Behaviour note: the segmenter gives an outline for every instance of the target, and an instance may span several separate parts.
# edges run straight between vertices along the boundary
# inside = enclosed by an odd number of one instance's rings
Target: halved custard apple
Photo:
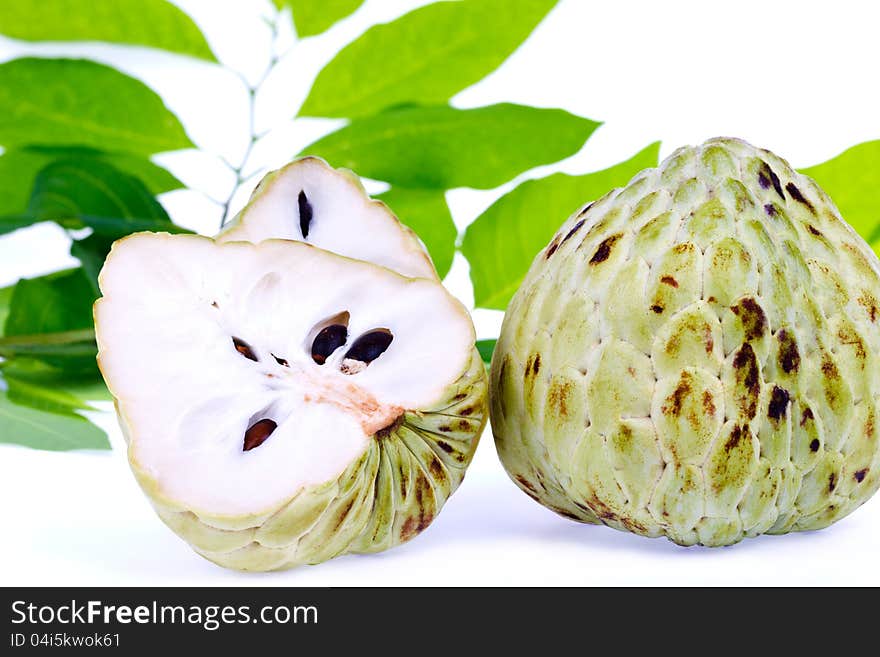
[[[247,241],[256,243],[269,239],[286,239],[306,242],[341,255],[378,264],[410,277],[437,278],[436,271],[417,235],[398,220],[385,203],[371,198],[365,192],[358,177],[349,170],[333,168],[320,158],[306,156],[264,176],[255,189],[248,203],[217,237],[218,241]]]
[[[136,478],[164,522],[200,554],[219,565],[242,570],[271,570],[321,562],[344,553],[381,551],[407,541],[427,527],[462,480],[487,419],[487,375],[475,345],[474,327],[465,308],[443,288],[417,238],[381,203],[369,200],[354,177],[307,157],[267,177],[234,225],[215,240],[199,236],[138,233],[115,243],[99,278],[102,296],[94,306],[99,364],[115,401]]]

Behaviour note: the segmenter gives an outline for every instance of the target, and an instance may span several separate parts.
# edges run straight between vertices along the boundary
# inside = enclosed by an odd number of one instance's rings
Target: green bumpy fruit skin
[[[664,535],[682,545],[722,546],[765,533],[778,534],[826,527],[864,503],[880,487],[880,441],[877,412],[880,389],[880,263],[862,239],[841,219],[831,200],[812,180],[797,173],[781,158],[735,139],[716,139],[675,152],[657,168],[641,172],[628,184],[573,214],[536,259],[507,311],[492,362],[490,378],[491,420],[498,453],[512,480],[533,499],[567,517],[653,537]]]
[[[363,455],[346,469],[338,478],[318,486],[305,488],[281,505],[255,516],[213,517],[199,516],[162,495],[156,480],[133,459],[129,459],[134,474],[163,522],[201,555],[221,566],[244,571],[263,571],[284,569],[305,564],[316,564],[344,554],[378,552],[406,542],[428,527],[463,479],[488,417],[486,368],[475,348],[467,367],[457,381],[448,387],[441,401],[429,409],[406,412],[395,425],[370,437]],[[119,415],[124,435],[128,435],[126,419]]]

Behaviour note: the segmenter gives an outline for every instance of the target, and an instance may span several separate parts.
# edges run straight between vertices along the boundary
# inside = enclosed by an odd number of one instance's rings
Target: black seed
[[[345,359],[355,360],[368,364],[375,360],[387,350],[394,337],[388,329],[381,328],[375,329],[363,334],[356,339],[345,355]]]
[[[654,313],[659,314],[663,313],[664,309],[662,306],[658,305],[653,305],[652,304],[651,309]]]
[[[237,337],[233,337],[232,340],[236,351],[246,358],[253,361],[258,361],[258,359],[254,353],[250,345],[245,342]]]
[[[551,243],[546,252],[545,259],[549,259],[556,251],[559,245],[558,235],[557,238]]]
[[[820,443],[818,439],[813,439],[810,444],[809,446],[811,451],[814,452],[818,451],[819,447],[820,447]]]
[[[334,324],[324,328],[318,333],[313,341],[311,352],[312,359],[319,365],[323,365],[332,353],[346,342],[348,334],[348,330],[346,326],[341,324]]]
[[[765,203],[764,208],[766,214],[771,217],[776,216],[777,212],[776,207],[772,204],[766,204]]]
[[[289,364],[287,360],[279,357],[272,354],[273,357],[278,364],[283,366],[285,367],[289,367]]]
[[[300,226],[303,237],[307,239],[313,215],[313,210],[308,200],[304,191],[300,191],[298,198],[298,202]]]
[[[786,189],[790,195],[794,200],[803,204],[807,206],[811,212],[811,213],[815,214],[815,209],[811,202],[806,199],[802,194],[798,188],[791,181],[786,185]]]
[[[822,237],[822,233],[812,225],[807,225],[808,229],[810,233],[818,237]]]
[[[277,423],[270,419],[261,419],[249,428],[244,434],[243,451],[249,451],[263,444],[268,437],[272,434],[277,427]]]
[[[867,473],[868,469],[869,468],[864,468],[854,473],[854,477],[858,483],[861,483],[864,479]]]

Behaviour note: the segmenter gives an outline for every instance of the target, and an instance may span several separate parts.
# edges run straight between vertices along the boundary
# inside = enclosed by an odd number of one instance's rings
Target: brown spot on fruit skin
[[[733,427],[731,433],[724,446],[724,450],[728,453],[735,449],[742,439],[744,433],[742,428],[738,425]]]
[[[658,305],[653,305],[652,304],[651,309],[654,313],[659,314],[663,313],[664,309],[662,306]]]
[[[773,420],[777,421],[781,419],[786,413],[790,398],[789,392],[778,386],[774,386],[768,408],[768,417]]]
[[[438,428],[439,431],[446,433],[452,432],[452,426],[448,425],[443,424],[445,425],[440,425]]]
[[[609,237],[602,241],[588,263],[591,265],[596,265],[608,259],[615,244],[622,236],[618,234]]]
[[[815,209],[811,202],[805,198],[793,182],[789,182],[786,186],[785,189],[794,200],[807,206],[811,213],[815,214]]]
[[[677,281],[673,276],[665,275],[660,278],[660,282],[678,289],[679,286]]]
[[[759,183],[762,188],[767,189],[772,185],[774,189],[780,197],[784,199],[784,196],[779,178],[771,168],[768,163],[762,161],[762,166],[758,176]]]
[[[810,223],[807,227],[810,233],[818,237],[822,237],[822,233],[812,225]]]
[[[437,440],[437,444],[442,450],[448,454],[452,454],[455,450],[451,445],[446,442],[442,440]],[[448,426],[447,429],[448,431]]]
[[[569,411],[567,403],[573,387],[572,383],[567,381],[562,383],[557,382],[552,383],[548,395],[548,404],[550,409],[558,416],[562,418],[568,417]]]
[[[401,529],[401,540],[406,541],[414,537],[417,532],[416,527],[417,521],[415,517],[408,517]]]
[[[562,243],[564,243],[572,237],[584,224],[586,220],[582,219],[578,221],[562,240]]]
[[[748,297],[742,299],[731,307],[731,311],[740,318],[743,327],[745,340],[749,341],[760,339],[765,334],[767,327],[767,321],[766,316],[761,306],[754,298]]]
[[[838,332],[837,336],[841,344],[852,347],[856,358],[863,361],[867,356],[867,354],[864,343],[858,333],[852,330],[842,328]]]
[[[537,495],[538,491],[526,478],[521,475],[516,475],[515,478],[518,483],[533,494]]]
[[[871,322],[875,322],[878,314],[877,303],[873,296],[865,290],[863,290],[861,295],[857,299],[858,303],[864,308],[870,318]]]
[[[713,398],[710,392],[707,390],[703,392],[702,401],[703,408],[707,415],[714,416],[716,409]]]
[[[836,475],[832,472],[829,477],[828,491],[832,493],[835,488],[836,484]]]
[[[536,353],[527,358],[524,373],[524,380],[526,379],[531,375],[537,375],[540,370],[541,362],[540,354]]]
[[[374,434],[377,439],[382,439],[387,437],[395,431],[403,424],[404,420],[404,415],[400,414],[394,421],[388,425],[380,429]]]
[[[467,407],[463,409],[462,409],[457,413],[461,416],[462,416],[466,417],[471,415],[474,411],[474,407]]]
[[[355,500],[353,499],[348,502],[346,507],[338,517],[334,530],[338,530],[351,511],[353,507]]]
[[[733,368],[737,370],[736,377],[737,383],[745,389],[746,394],[740,403],[740,409],[746,417],[751,418],[755,416],[760,389],[760,379],[757,359],[753,349],[749,343],[744,343],[733,359]]]
[[[868,468],[864,468],[854,473],[854,477],[857,483],[861,483],[864,479],[869,469]]]
[[[813,420],[814,416],[812,411],[808,406],[802,411],[802,418],[800,424],[801,428],[805,426],[807,422]]]
[[[817,452],[820,446],[820,443],[818,439],[813,439],[809,445],[811,452]]]
[[[778,361],[781,368],[786,374],[790,374],[798,370],[800,363],[800,357],[797,344],[792,335],[787,331],[782,329],[776,333],[779,344],[779,348]]]
[[[772,204],[765,204],[764,206],[764,210],[767,215],[771,217],[775,216],[777,215],[777,211],[776,207]]]
[[[445,470],[439,459],[433,458],[429,464],[429,471],[432,477],[436,480],[440,482],[445,482],[447,478]]]
[[[691,391],[691,375],[687,372],[682,372],[679,383],[671,395],[666,399],[666,403],[661,407],[661,411],[665,414],[674,417],[679,417],[684,400]]]
[[[453,401],[460,401],[464,399],[468,396],[467,393],[462,392],[457,394],[453,397]]]
[[[840,379],[839,372],[837,367],[831,359],[826,356],[822,361],[821,369],[824,376],[830,379]]]
[[[556,251],[559,245],[558,235],[549,246],[547,250],[545,255],[545,259],[549,259]]]

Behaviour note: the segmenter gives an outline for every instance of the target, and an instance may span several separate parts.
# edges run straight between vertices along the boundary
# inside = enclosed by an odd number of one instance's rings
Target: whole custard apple
[[[490,379],[492,425],[498,452],[511,478],[533,499],[567,517],[653,537],[664,535],[680,545],[728,546],[747,536],[824,528],[862,505],[880,486],[880,440],[877,414],[880,391],[880,262],[812,179],[799,174],[783,159],[736,139],[713,139],[698,147],[679,148],[657,168],[642,171],[624,189],[616,189],[572,215],[536,259],[507,312],[492,363]]]

